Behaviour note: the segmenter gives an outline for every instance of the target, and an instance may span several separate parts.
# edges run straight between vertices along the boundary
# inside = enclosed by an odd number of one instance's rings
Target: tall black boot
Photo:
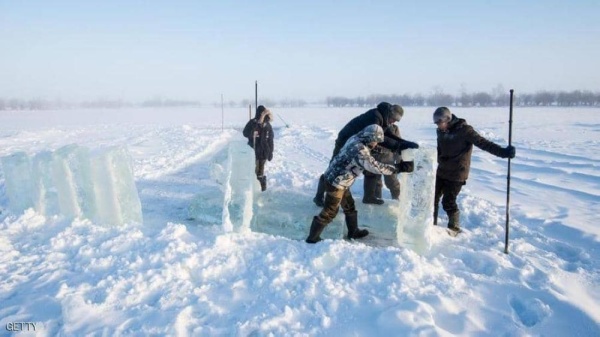
[[[318,217],[319,216],[315,216],[312,221],[309,235],[305,241],[306,243],[310,243],[313,244],[318,242],[322,240],[320,237],[320,235],[326,226],[326,224],[323,224]]]
[[[358,228],[357,217],[357,213],[355,210],[353,213],[349,213],[345,214],[345,221],[347,226],[348,232],[348,238],[351,239],[357,239],[362,238],[368,235],[369,231],[365,229],[360,229]]]
[[[438,205],[434,205],[433,220],[433,225],[436,226],[437,226],[437,221],[439,209]]]
[[[366,204],[373,204],[380,205],[384,203],[383,199],[381,199],[381,175],[365,174],[364,177],[364,194],[362,202]],[[379,188],[379,196],[378,193],[378,186]]]
[[[457,233],[461,231],[460,228],[460,213],[461,212],[457,211],[456,212],[448,214],[449,220],[448,225],[448,229],[449,229]]]
[[[267,178],[266,176],[262,176],[257,178],[259,180],[261,188],[261,191],[265,191],[267,188]]]
[[[324,202],[325,186],[324,175],[321,175],[318,182],[317,191],[315,197],[314,196],[313,201],[318,207],[322,207],[324,206]]]

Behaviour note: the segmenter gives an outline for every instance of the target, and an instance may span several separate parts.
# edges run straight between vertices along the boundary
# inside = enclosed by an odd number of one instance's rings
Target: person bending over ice
[[[309,234],[306,240],[307,243],[316,243],[321,241],[320,235],[324,229],[336,216],[341,204],[345,217],[345,221],[348,231],[348,239],[354,239],[363,238],[369,234],[368,230],[358,228],[357,213],[354,200],[350,188],[360,174],[365,170],[373,173],[387,175],[396,174],[400,172],[412,172],[414,166],[412,161],[392,165],[379,162],[372,156],[370,150],[380,143],[384,141],[384,132],[381,126],[374,124],[366,127],[361,131],[349,138],[338,154],[335,155],[324,174],[325,196],[323,208],[319,214],[313,218]]]

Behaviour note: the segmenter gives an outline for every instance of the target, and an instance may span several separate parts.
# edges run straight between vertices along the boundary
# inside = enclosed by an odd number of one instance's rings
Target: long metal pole
[[[255,111],[257,110],[258,106],[258,98],[257,100],[258,95],[257,91],[258,85],[256,80],[255,82]]]
[[[511,167],[511,159],[509,156],[508,160],[507,183],[506,209],[505,240],[505,246],[504,253],[508,254],[509,235],[510,205],[510,189]],[[509,136],[508,145],[511,146],[512,144],[512,133],[513,111],[513,98],[514,90],[510,88],[510,95],[509,118]]]
[[[224,109],[223,94],[221,94],[221,101],[222,123],[222,132],[224,129]]]

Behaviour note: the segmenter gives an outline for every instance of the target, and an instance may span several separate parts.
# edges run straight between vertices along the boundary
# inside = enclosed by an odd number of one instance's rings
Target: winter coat
[[[248,138],[248,145],[253,148],[254,148],[256,160],[272,160],[274,148],[274,134],[268,116],[262,124],[259,121],[260,116],[257,116],[249,121],[245,126],[243,132],[244,137]]]
[[[390,103],[382,102],[374,109],[372,109],[354,118],[345,125],[340,131],[336,140],[336,148],[341,149],[349,138],[362,130],[366,127],[373,124],[381,126],[385,132],[385,141],[379,145],[394,150],[404,141],[402,139],[388,132],[388,119],[392,107]]]
[[[447,131],[437,130],[437,154],[438,164],[436,176],[450,181],[465,182],[468,178],[470,168],[473,145],[500,158],[503,148],[479,135],[465,120],[452,115]]]
[[[339,153],[334,157],[325,173],[325,178],[330,184],[339,189],[346,189],[350,187],[358,176],[365,170],[377,174],[390,175],[396,173],[396,169],[394,165],[386,164],[379,162],[371,155],[369,147],[366,145],[371,142],[375,141],[376,135],[367,128],[348,139],[348,140]]]

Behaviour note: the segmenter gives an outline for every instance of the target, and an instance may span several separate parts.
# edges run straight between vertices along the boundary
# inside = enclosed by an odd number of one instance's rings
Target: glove
[[[412,161],[402,161],[400,162],[395,164],[396,170],[397,173],[404,172],[413,172],[414,168],[414,162]]]
[[[514,158],[516,154],[516,150],[514,146],[513,146],[510,145],[505,148],[503,148],[500,157],[503,158]]]
[[[401,140],[403,141],[401,142],[396,150],[396,152],[401,152],[402,150],[409,149],[418,149],[419,147],[420,146],[416,143],[405,140]]]

